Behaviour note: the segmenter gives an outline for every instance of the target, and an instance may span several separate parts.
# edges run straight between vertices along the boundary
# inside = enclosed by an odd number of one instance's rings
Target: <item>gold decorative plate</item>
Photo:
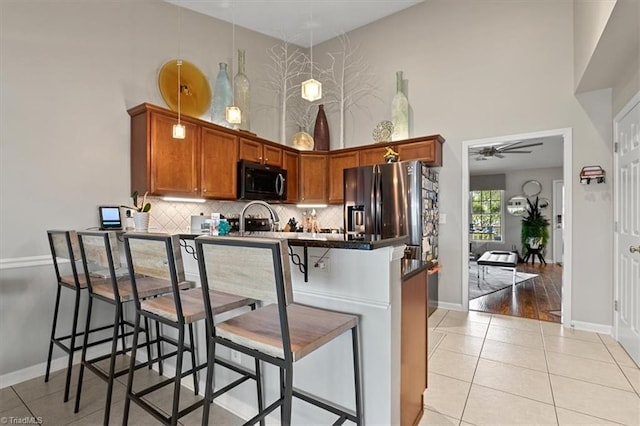
[[[292,145],[295,148],[302,151],[309,151],[314,149],[314,140],[312,136],[304,131],[300,131],[293,136]]]
[[[194,117],[200,117],[210,108],[211,96],[211,90],[208,82],[204,75],[196,66],[189,62],[182,60],[180,75],[180,86],[181,90],[180,97],[181,114],[183,114]],[[158,78],[159,89],[164,100],[171,110],[177,111],[178,107],[178,73],[177,60],[171,60],[163,65],[159,73]]]

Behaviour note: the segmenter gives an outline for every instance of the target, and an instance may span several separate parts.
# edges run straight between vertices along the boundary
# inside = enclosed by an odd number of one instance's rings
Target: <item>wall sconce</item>
[[[580,174],[580,184],[590,184],[592,179],[597,183],[605,183],[605,177],[606,173],[601,166],[586,166],[581,169]]]

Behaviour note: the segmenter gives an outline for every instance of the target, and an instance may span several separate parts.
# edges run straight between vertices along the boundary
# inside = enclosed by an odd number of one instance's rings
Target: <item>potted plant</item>
[[[148,231],[148,227],[149,223],[151,204],[147,202],[147,198],[148,192],[145,192],[141,202],[138,204],[138,191],[133,191],[132,196],[133,206],[122,206],[133,210],[133,217],[135,225],[135,230],[138,231],[144,232]]]
[[[526,254],[527,245],[544,250],[549,238],[549,230],[548,228],[550,224],[549,220],[543,216],[539,204],[539,199],[537,196],[534,203],[527,199],[527,206],[522,220],[521,235],[521,241],[524,253]]]

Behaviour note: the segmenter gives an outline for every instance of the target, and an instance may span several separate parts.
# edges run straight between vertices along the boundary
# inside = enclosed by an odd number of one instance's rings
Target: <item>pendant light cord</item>
[[[177,66],[177,88],[178,90],[177,95],[178,109],[177,107],[178,119],[178,125],[182,124],[181,123],[181,94],[182,90],[181,77],[181,71],[182,61],[180,56],[181,54],[181,6],[177,6],[179,7],[178,12],[178,58],[176,62]]]

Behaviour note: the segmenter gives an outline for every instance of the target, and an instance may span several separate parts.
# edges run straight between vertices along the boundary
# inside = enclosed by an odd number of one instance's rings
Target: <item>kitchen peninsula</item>
[[[299,303],[360,315],[361,324],[361,351],[365,425],[382,425],[401,424],[401,386],[401,360],[402,288],[402,260],[406,238],[371,241],[348,241],[343,235],[331,234],[259,233],[257,236],[287,238],[293,254],[290,265],[295,301]],[[303,390],[348,408],[354,408],[354,394],[350,356],[350,337],[344,334],[317,353],[296,363],[294,371],[294,385]],[[255,399],[253,387],[247,386],[229,392],[216,400],[224,407],[247,419],[255,413],[255,407],[251,405]],[[296,400],[293,416],[297,424],[330,424],[335,418]],[[267,395],[275,395],[278,391],[278,378],[275,371],[268,370],[264,373]],[[195,259],[183,251],[187,278],[198,281],[197,266]],[[296,256],[302,258],[305,247],[308,251],[309,276],[307,283],[294,260]],[[232,375],[223,369],[216,369],[216,382],[221,386],[231,380]],[[407,416],[402,412],[402,418],[411,418],[411,422],[422,413],[418,412]],[[180,234],[189,243],[194,234]],[[321,259],[325,268],[314,267]],[[406,273],[413,275],[417,272],[415,268]],[[250,359],[242,360],[250,368]],[[426,361],[426,352],[421,358]],[[421,393],[415,396],[420,400]]]

